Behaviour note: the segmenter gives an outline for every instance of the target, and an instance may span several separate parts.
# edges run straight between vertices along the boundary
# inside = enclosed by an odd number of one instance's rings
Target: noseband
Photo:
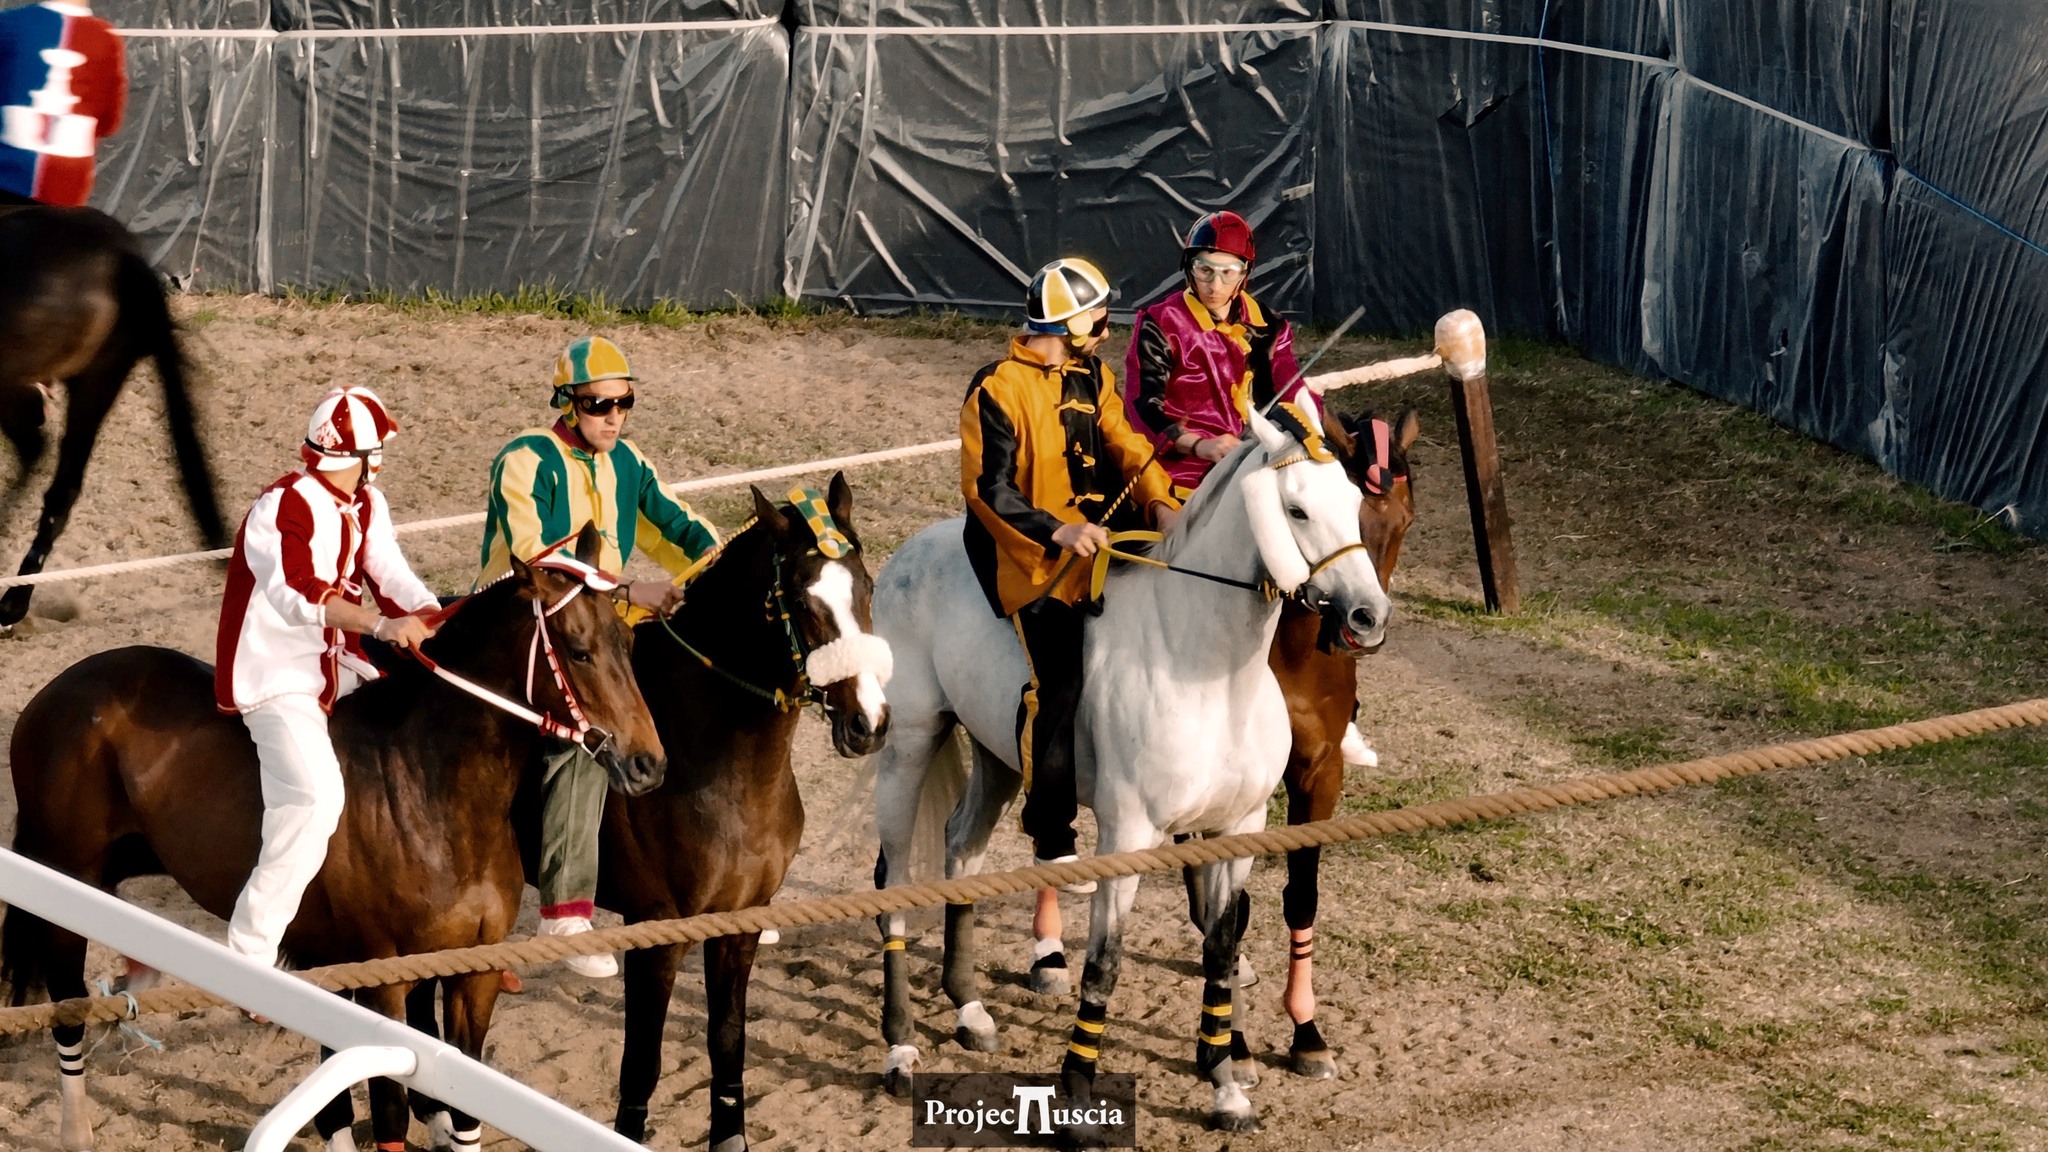
[[[555,651],[547,622],[584,591],[605,582],[616,588],[617,578],[579,563],[573,567],[553,556],[535,564],[562,570],[581,579],[552,605],[545,606],[538,600],[531,601],[535,622],[524,683],[525,706],[445,668],[416,647],[408,650],[421,665],[446,683],[506,713],[531,724],[548,735],[573,743],[595,758],[613,746],[615,735],[589,721]],[[554,686],[565,703],[573,724],[566,724],[533,708],[535,672],[544,655]],[[452,604],[443,617],[456,606]]]

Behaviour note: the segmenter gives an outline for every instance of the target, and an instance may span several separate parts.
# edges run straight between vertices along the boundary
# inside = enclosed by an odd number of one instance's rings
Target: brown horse
[[[62,383],[68,395],[66,420],[54,476],[46,493],[33,542],[18,571],[26,575],[41,571],[79,496],[91,454],[104,421],[137,361],[151,357],[163,388],[165,412],[182,488],[207,548],[224,547],[226,534],[187,390],[184,361],[161,285],[131,232],[109,216],[92,209],[48,207],[10,201],[0,211],[0,309],[0,431],[14,448],[21,469],[0,503],[0,516],[21,498],[26,478],[46,452],[46,388]],[[34,588],[20,585],[0,596],[0,629],[10,628],[25,616]]]
[[[325,965],[495,942],[508,932],[518,911],[523,877],[510,811],[523,776],[537,775],[545,739],[533,724],[474,698],[417,666],[407,666],[337,701],[330,724],[349,798],[325,860],[282,944],[303,965]],[[109,891],[130,876],[167,873],[204,909],[226,918],[257,857],[263,810],[254,745],[240,720],[215,709],[212,669],[187,655],[162,648],[130,647],[89,656],[53,680],[25,707],[14,730],[11,767],[20,810],[14,850]],[[538,683],[532,709],[560,719],[574,715],[573,698],[589,721],[613,735],[599,754],[615,790],[640,791],[657,784],[664,768],[662,746],[630,672],[627,631],[603,595],[586,595],[579,580],[546,567],[515,565],[514,574],[465,600],[424,649],[442,668],[515,701]],[[67,929],[13,909],[0,929],[0,969],[20,1006],[39,985],[57,999],[84,995],[85,940]],[[451,1043],[480,1059],[499,984],[494,971],[449,982],[446,1003]],[[63,1071],[63,1148],[90,1147],[78,1026],[53,1029]],[[403,1141],[407,1126],[404,1097],[394,1082],[376,1081],[371,1091],[377,1141]],[[402,1016],[406,985],[357,991],[357,1002],[395,1018]],[[535,628],[544,628],[562,659],[557,673],[531,667]],[[346,1095],[319,1118],[322,1137],[332,1137],[349,1119]],[[579,558],[594,558],[599,538],[587,527],[578,541]],[[464,1137],[476,1123],[458,1116]]]
[[[842,475],[833,477],[825,505],[845,544],[828,557],[807,520],[755,491],[755,522],[735,535],[695,581],[670,621],[643,623],[636,631],[632,663],[669,759],[665,783],[642,796],[609,796],[604,815],[598,903],[635,922],[766,905],[778,889],[801,840],[805,816],[790,758],[801,706],[808,697],[822,703],[841,756],[864,756],[881,745],[889,721],[879,681],[886,678],[886,648],[869,633],[871,584],[852,522],[852,493]],[[746,1148],[744,1088],[747,994],[758,936],[719,937],[704,944],[711,1083],[710,1147],[717,1152]],[[625,961],[625,1031],[615,1128],[632,1139],[645,1139],[649,1099],[660,1077],[661,1049],[671,994],[688,945],[630,951]],[[539,813],[522,807],[519,820],[533,862]],[[431,1030],[431,999],[416,996],[414,1023]]]
[[[1269,661],[1288,703],[1292,744],[1284,779],[1288,797],[1288,823],[1296,824],[1333,818],[1343,793],[1345,766],[1340,746],[1357,706],[1357,654],[1344,654],[1321,642],[1321,619],[1309,609],[1290,603],[1284,607]],[[1415,410],[1407,409],[1392,421],[1344,415],[1327,422],[1326,438],[1364,496],[1360,512],[1361,539],[1373,557],[1382,588],[1388,589],[1403,539],[1414,518],[1408,451],[1420,430]],[[1288,881],[1283,893],[1283,913],[1290,930],[1290,959],[1283,1002],[1294,1025],[1289,1061],[1295,1073],[1314,1078],[1334,1077],[1337,1065],[1314,1021],[1315,1001],[1312,986],[1313,931],[1317,908],[1320,849],[1310,848],[1288,853]],[[1233,1035],[1233,1057],[1248,1062],[1249,1052],[1241,1032]],[[1239,919],[1249,916],[1249,894],[1240,894]]]

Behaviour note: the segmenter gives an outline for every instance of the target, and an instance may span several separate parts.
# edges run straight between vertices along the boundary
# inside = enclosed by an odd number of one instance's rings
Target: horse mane
[[[1256,438],[1247,438],[1236,450],[1213,468],[1184,505],[1181,520],[1162,542],[1155,553],[1156,558],[1170,563],[1183,548],[1192,531],[1206,521],[1221,498],[1218,494],[1226,489],[1235,489],[1240,474],[1254,455],[1258,455],[1258,466],[1265,464],[1265,454]]]

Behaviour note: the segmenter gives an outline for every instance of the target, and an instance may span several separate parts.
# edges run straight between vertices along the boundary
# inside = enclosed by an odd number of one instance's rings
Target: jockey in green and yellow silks
[[[525,562],[592,522],[604,537],[599,567],[618,573],[636,548],[678,578],[719,542],[712,526],[669,492],[652,464],[622,432],[635,399],[632,373],[624,354],[607,339],[591,336],[571,343],[558,359],[553,376],[553,403],[562,413],[552,427],[523,431],[502,449],[493,464],[478,586],[508,573],[513,556]],[[589,930],[598,873],[598,839],[606,786],[603,768],[582,748],[565,742],[545,760],[539,879],[542,935],[567,935]],[[653,580],[622,585],[619,609],[630,624],[672,607],[682,592],[672,581]],[[604,955],[566,960],[571,969],[588,976],[611,976],[618,970],[613,956]]]

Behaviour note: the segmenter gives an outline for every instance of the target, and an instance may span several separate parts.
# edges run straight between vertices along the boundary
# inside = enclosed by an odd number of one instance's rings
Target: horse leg
[[[1084,965],[1080,999],[1061,1071],[1064,1093],[1070,1099],[1084,1102],[1092,1099],[1094,1081],[1106,1026],[1107,1006],[1118,980],[1122,954],[1121,930],[1137,895],[1139,877],[1127,876],[1100,881],[1092,899],[1089,940]],[[1147,848],[1151,843],[1122,841],[1098,823],[1098,854]]]
[[[1237,896],[1249,871],[1249,861],[1229,861],[1202,866],[1196,885],[1203,911],[1203,993],[1196,1054],[1197,1069],[1213,1083],[1213,1100],[1208,1122],[1218,1130],[1246,1132],[1257,1130],[1257,1116],[1236,1075],[1233,1057],[1236,961],[1241,935]]]
[[[443,1014],[447,1041],[466,1055],[481,1063],[491,1018],[500,986],[497,972],[486,972],[441,979],[443,991]],[[415,1101],[415,1108],[422,1100],[434,1109],[428,1117],[429,1148],[465,1152],[478,1152],[481,1145],[481,1127],[476,1118],[459,1110],[444,1107],[422,1096]],[[427,984],[427,1015],[431,1015],[432,982]],[[408,1019],[413,1018],[412,998],[408,996]]]
[[[83,1039],[84,1025],[57,1025],[50,1032],[57,1049],[60,1074],[60,1147],[66,1152],[85,1152],[93,1147],[91,1108],[85,1091]],[[83,976],[87,944],[84,938],[53,923],[49,927],[48,994],[53,1002],[87,995],[87,987]]]
[[[745,1133],[744,1075],[746,1046],[747,996],[758,940],[753,933],[715,938],[705,942],[705,976],[707,999],[707,1036],[711,1065],[711,1112],[709,1138],[711,1152],[745,1152],[748,1146]]]
[[[351,1089],[338,1093],[315,1115],[314,1122],[316,1131],[330,1152],[357,1152],[358,1147],[353,1138],[354,1109]],[[322,1046],[319,1059],[324,1062],[334,1056],[334,1050]]]
[[[81,491],[90,456],[107,415],[135,359],[131,356],[103,357],[84,372],[68,380],[69,407],[54,476],[45,496],[36,534],[19,570],[22,576],[40,572],[63,530]],[[9,589],[0,600],[0,628],[11,628],[26,615],[34,587],[25,585]]]
[[[1314,927],[1318,905],[1320,848],[1310,847],[1287,853],[1288,880],[1283,892],[1283,914],[1289,928],[1290,950],[1283,1004],[1294,1026],[1290,1049],[1290,1067],[1296,1074],[1313,1079],[1335,1078],[1338,1070],[1335,1058],[1315,1022],[1316,1003],[1313,988]],[[1298,752],[1291,757],[1286,779],[1290,825],[1333,818],[1343,789],[1343,760],[1333,740],[1320,740],[1311,759]]]
[[[919,809],[928,786],[941,789],[947,781],[928,781],[946,742],[951,740],[952,718],[937,716],[922,724],[912,719],[907,710],[895,714],[893,735],[878,754],[875,808],[880,845],[873,878],[878,889],[910,883]],[[901,913],[885,913],[875,918],[882,937],[883,996],[882,1031],[887,1050],[883,1079],[884,1088],[891,1096],[909,1096],[913,1076],[922,1059],[914,1040],[909,988],[905,916]],[[944,766],[959,772],[959,765],[950,761]]]
[[[410,1125],[405,1086],[394,1080],[377,1076],[369,1081],[370,1110],[373,1138],[380,1148],[403,1147]],[[358,1005],[394,1020],[406,1019],[406,1000],[412,986],[400,984],[358,989],[355,994]]]
[[[1063,944],[1063,922],[1056,889],[1046,888],[1036,892],[1032,926],[1033,948],[1030,981],[1031,990],[1039,995],[1063,998],[1071,992],[1071,979]]]
[[[618,1133],[636,1141],[645,1142],[648,1103],[660,1077],[662,1040],[675,979],[688,947],[673,945],[629,951],[625,963],[625,1029],[619,1081],[619,1102],[613,1126]]]
[[[975,766],[967,791],[947,822],[947,879],[955,879],[980,873],[985,860],[988,842],[1005,808],[1020,786],[1020,778],[978,742],[974,743]],[[947,904],[946,911],[942,985],[957,1011],[955,1041],[973,1051],[993,1053],[1002,1050],[995,1024],[983,1002],[979,960],[975,940],[975,908],[974,904]]]

